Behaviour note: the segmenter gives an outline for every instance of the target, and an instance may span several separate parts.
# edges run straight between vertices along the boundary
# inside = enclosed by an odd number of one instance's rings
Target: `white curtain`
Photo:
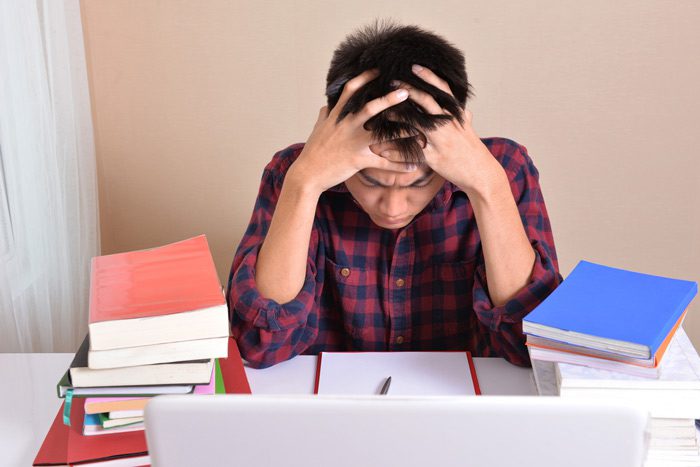
[[[98,210],[94,143],[79,4],[79,0],[0,0],[0,352],[32,352],[75,351],[86,332],[90,258],[99,252]]]

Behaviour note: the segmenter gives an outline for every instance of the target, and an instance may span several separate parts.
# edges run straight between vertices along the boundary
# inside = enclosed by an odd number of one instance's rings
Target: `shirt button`
[[[343,277],[348,277],[350,274],[350,269],[348,268],[342,268],[340,272]]]
[[[395,341],[397,345],[398,344],[402,344],[404,341],[404,337],[402,336],[398,336]]]
[[[398,287],[402,287],[406,284],[405,283],[404,279],[397,279],[395,282],[396,286]]]

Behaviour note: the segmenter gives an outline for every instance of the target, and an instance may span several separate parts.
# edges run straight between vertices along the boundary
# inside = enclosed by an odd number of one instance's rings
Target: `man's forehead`
[[[406,186],[424,181],[430,179],[434,172],[428,165],[421,165],[417,170],[409,172],[400,172],[375,168],[362,169],[359,174],[368,181],[389,186],[397,185]],[[403,161],[398,162],[405,163]]]

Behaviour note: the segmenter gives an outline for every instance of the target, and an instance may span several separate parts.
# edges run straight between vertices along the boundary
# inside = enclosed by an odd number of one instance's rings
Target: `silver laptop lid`
[[[596,402],[563,400],[556,398],[482,396],[478,397],[403,397],[381,396],[354,397],[308,396],[229,396],[158,396],[147,405],[145,416],[147,441],[153,465],[171,467],[201,465],[272,466],[296,467],[325,466],[351,467],[368,466],[461,466],[612,467],[641,466],[645,452],[647,414],[640,409]]]

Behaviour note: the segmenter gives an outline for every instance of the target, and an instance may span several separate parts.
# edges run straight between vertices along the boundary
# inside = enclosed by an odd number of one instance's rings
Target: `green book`
[[[225,394],[226,391],[220,366],[219,359],[215,359],[215,394]]]
[[[100,424],[101,424],[103,429],[109,429],[143,423],[144,419],[143,416],[137,417],[133,417],[121,419],[110,419],[107,414],[103,413],[98,414]]]

